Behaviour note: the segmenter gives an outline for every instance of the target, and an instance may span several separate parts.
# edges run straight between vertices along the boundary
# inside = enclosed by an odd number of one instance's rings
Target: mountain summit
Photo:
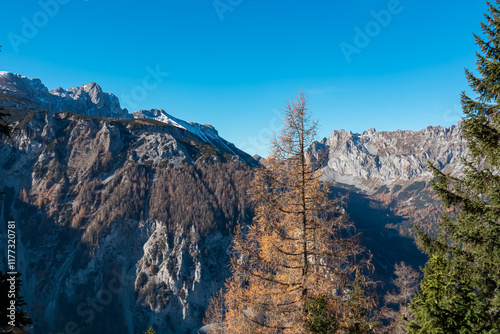
[[[197,123],[184,121],[174,117],[165,112],[163,109],[153,109],[149,110],[140,110],[132,114],[135,118],[139,119],[143,118],[152,119],[186,130],[196,135],[206,143],[214,146],[222,151],[226,151],[231,154],[240,154],[238,149],[231,143],[220,137],[217,130],[211,125],[204,125]]]
[[[82,333],[112,332],[119,333],[141,333],[152,323],[164,333],[192,333],[201,326],[208,300],[222,285],[229,272],[227,250],[231,240],[231,234],[238,225],[248,223],[252,216],[252,208],[247,193],[255,160],[218,135],[214,127],[181,120],[159,109],[135,112],[133,116],[123,109],[114,95],[105,92],[95,83],[67,89],[60,88],[50,91],[38,80],[3,71],[0,75],[0,107],[10,114],[11,136],[0,137],[0,190],[6,194],[0,201],[0,226],[9,219],[17,222],[19,248],[25,250],[19,257],[19,270],[23,275],[23,295],[27,304],[27,310],[34,323],[33,333],[64,333],[69,324]],[[7,234],[0,229],[0,243],[7,244]],[[7,263],[6,254],[0,254],[0,263]]]
[[[102,88],[94,82],[77,87],[66,89],[60,87],[54,90],[49,91],[40,79],[31,79],[18,74],[7,72],[0,72],[0,94],[5,94],[18,99],[12,99],[8,102],[4,101],[0,101],[0,103],[12,107],[23,107],[27,109],[42,110],[47,110],[51,112],[69,111],[89,116],[108,118],[121,118],[128,119],[132,118],[128,113],[128,109],[122,109],[118,99],[114,94],[103,92]]]
[[[445,172],[456,176],[460,174],[464,167],[460,160],[468,152],[461,134],[461,122],[448,128],[430,126],[420,131],[403,130],[378,132],[373,129],[365,131],[361,134],[338,130],[333,131],[329,137],[314,143],[309,147],[309,152],[318,159],[326,154],[327,158],[324,168],[325,179],[331,182],[341,183],[356,187],[368,193],[373,193],[378,188],[384,186],[392,189],[395,185],[406,186],[417,181],[429,181],[432,175],[428,168],[428,161],[430,161]]]
[[[0,191],[6,192],[1,204],[0,221],[17,221],[19,254],[18,271],[23,273],[23,290],[28,313],[35,323],[33,333],[58,333],[73,327],[73,332],[90,333],[104,332],[141,333],[152,324],[163,333],[197,333],[212,295],[219,290],[230,273],[228,248],[235,228],[246,226],[254,216],[253,204],[248,194],[257,160],[265,167],[267,159],[252,158],[221,137],[213,126],[184,121],[169,114],[163,109],[140,110],[131,114],[121,108],[117,97],[104,91],[95,83],[64,89],[48,90],[39,79],[31,79],[12,73],[0,72],[0,106],[16,118],[11,137],[0,137]],[[453,175],[461,169],[460,158],[466,151],[460,125],[449,128],[432,127],[419,131],[376,132],[373,128],[360,134],[339,130],[308,148],[310,154],[323,162],[324,175],[334,194],[342,196],[348,214],[361,238],[362,244],[373,253],[374,279],[383,282],[389,290],[394,264],[403,260],[417,268],[426,260],[413,242],[413,224],[427,232],[435,230],[435,220],[443,212],[429,185],[428,159]],[[0,243],[6,244],[7,232],[0,229]],[[7,253],[2,253],[0,263],[7,263]]]
[[[40,79],[31,79],[21,75],[0,70],[0,106],[6,107],[7,111],[11,110],[15,113],[19,113],[19,110],[27,110],[36,111],[47,110],[53,113],[68,111],[79,114],[93,117],[121,119],[150,119],[165,123],[189,132],[197,137],[204,143],[214,147],[221,152],[229,154],[251,165],[256,163],[251,157],[223,138],[219,136],[218,131],[211,125],[203,125],[198,123],[185,121],[168,114],[162,109],[140,110],[130,114],[126,108],[121,108],[119,100],[114,94],[104,92],[98,84],[93,82],[77,87],[66,89],[61,87],[49,91]],[[19,116],[14,120],[18,121],[23,118]]]

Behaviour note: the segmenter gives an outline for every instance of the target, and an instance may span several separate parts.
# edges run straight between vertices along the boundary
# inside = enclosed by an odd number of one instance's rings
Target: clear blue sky
[[[50,89],[77,86],[94,81],[101,85],[105,91],[115,93],[129,110],[160,108],[183,120],[214,124],[222,136],[251,153],[266,155],[267,135],[281,126],[278,120],[283,104],[303,88],[308,95],[310,108],[321,125],[321,138],[329,135],[334,128],[361,132],[373,126],[377,131],[403,129],[419,130],[429,125],[452,125],[460,119],[460,92],[468,88],[463,68],[475,69],[476,44],[471,33],[480,33],[480,26],[486,7],[484,1],[364,0],[321,1],[315,0],[204,0],[119,1],[101,0],[43,0],[39,1],[3,1],[0,5],[0,69],[38,78]],[[157,71],[156,79],[148,73]]]

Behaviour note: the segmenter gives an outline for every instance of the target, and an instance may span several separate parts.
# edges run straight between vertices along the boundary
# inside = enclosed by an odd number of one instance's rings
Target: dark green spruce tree
[[[488,2],[489,14],[485,15],[487,22],[480,24],[484,35],[475,37],[481,52],[477,54],[477,64],[478,76],[466,70],[467,80],[477,96],[473,99],[462,93],[462,106],[465,114],[462,131],[470,152],[464,161],[465,167],[462,177],[457,178],[446,175],[431,164],[434,176],[433,186],[446,207],[450,209],[441,219],[439,236],[436,240],[418,231],[425,250],[430,258],[424,270],[424,276],[421,287],[411,305],[415,319],[409,325],[409,333],[500,333],[500,69],[500,0]]]

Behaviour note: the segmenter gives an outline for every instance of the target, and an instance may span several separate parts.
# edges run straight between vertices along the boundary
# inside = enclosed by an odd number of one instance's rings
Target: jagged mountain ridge
[[[329,137],[313,143],[308,149],[313,158],[324,163],[322,170],[324,174],[323,179],[332,184],[348,190],[350,194],[347,199],[348,205],[356,210],[348,209],[359,230],[364,232],[363,238],[371,240],[374,233],[381,235],[372,240],[364,241],[367,247],[390,249],[392,243],[391,238],[396,235],[416,240],[415,225],[425,232],[431,235],[435,233],[439,218],[444,209],[431,186],[432,175],[428,165],[429,161],[444,172],[460,178],[464,168],[462,160],[468,153],[466,142],[462,135],[462,122],[457,124],[448,128],[437,126],[430,126],[419,131],[400,130],[376,132],[373,128],[360,134],[339,130],[333,131]],[[387,253],[383,256],[374,256],[375,261],[379,263],[378,270],[385,270],[394,264],[387,260],[393,256]],[[385,214],[364,215],[363,211],[371,212],[374,207]],[[424,264],[417,261],[413,263],[416,267]],[[378,222],[370,225],[370,220]],[[418,258],[416,253],[412,258]]]
[[[72,87],[68,89],[58,88],[50,91],[39,79],[31,79],[21,75],[0,70],[0,106],[6,107],[10,110],[32,110],[36,111],[45,110],[52,112],[68,111],[93,117],[126,119],[141,118],[148,118],[178,127],[192,133],[205,143],[213,146],[223,152],[237,156],[246,162],[251,164],[255,163],[251,157],[220,136],[215,128],[210,125],[203,125],[198,123],[185,121],[168,114],[163,109],[140,110],[130,114],[126,108],[121,108],[119,100],[114,94],[104,92],[100,86],[94,82],[77,87]]]
[[[22,98],[25,104],[15,106],[18,108],[41,110],[48,110],[52,112],[69,111],[85,115],[96,117],[121,118],[132,118],[128,113],[127,109],[122,109],[118,99],[115,95],[109,93],[103,92],[101,87],[94,82],[77,87],[66,89],[60,87],[54,90],[49,91],[40,79],[32,79],[13,73],[2,71],[0,74],[0,93],[17,97]],[[4,102],[3,104],[13,107],[14,105]]]
[[[152,324],[162,333],[194,333],[199,328],[210,296],[220,288],[228,274],[227,255],[231,232],[237,224],[248,222],[251,214],[246,192],[251,176],[250,166],[228,154],[216,150],[188,131],[152,120],[121,120],[99,119],[67,112],[33,112],[20,122],[10,138],[2,138],[0,146],[1,173],[0,188],[8,194],[1,204],[3,220],[16,220],[18,228],[18,268],[23,274],[24,290],[30,315],[34,321],[36,333],[63,333],[68,323],[73,323],[83,332],[141,333]],[[5,242],[6,232],[2,223],[0,241]],[[88,301],[100,301],[94,309]],[[115,292],[110,286],[117,286],[116,279],[120,282]],[[1,262],[6,263],[5,255],[1,255]]]
[[[374,128],[360,134],[339,130],[333,131],[329,137],[314,143],[309,147],[309,151],[317,160],[327,153],[327,159],[324,167],[325,179],[331,182],[341,183],[357,187],[367,193],[373,193],[382,186],[392,189],[395,185],[406,186],[417,181],[430,181],[431,175],[428,166],[428,160],[445,172],[457,176],[464,170],[460,159],[468,153],[465,141],[461,134],[461,122],[448,128],[430,126],[425,129],[418,131],[401,130],[376,132]]]
[[[231,143],[220,137],[217,130],[211,125],[203,125],[193,122],[187,122],[170,115],[162,109],[153,109],[149,110],[142,110],[132,113],[133,117],[137,119],[145,118],[152,119],[184,129],[196,135],[205,142],[219,148],[226,150],[231,153],[237,155],[239,150]]]
[[[246,188],[250,182],[251,168],[257,164],[250,156],[222,138],[212,126],[183,121],[170,115],[168,120],[156,120],[144,111],[136,112],[137,120],[119,107],[118,99],[93,83],[73,88],[50,91],[37,79],[31,79],[3,71],[0,76],[0,103],[15,120],[11,138],[0,139],[1,187],[9,196],[0,205],[2,219],[19,221],[19,271],[23,273],[24,291],[36,333],[64,332],[68,323],[74,323],[84,332],[106,331],[124,333],[143,332],[151,323],[162,333],[197,332],[209,299],[220,287],[229,273],[227,251],[234,227],[250,219]],[[118,278],[122,287],[101,312],[101,306],[93,310],[83,301],[98,299],[103,288]],[[0,232],[0,241],[5,241],[4,223]],[[5,256],[0,256],[1,263],[6,263]]]
[[[0,145],[1,174],[0,189],[9,193],[2,205],[2,219],[11,217],[18,221],[20,245],[19,260],[30,314],[37,324],[36,333],[64,332],[67,324],[72,321],[84,332],[103,331],[125,333],[143,332],[151,324],[161,333],[195,333],[199,327],[210,296],[220,288],[229,273],[227,249],[232,228],[251,219],[251,212],[246,193],[251,173],[248,164],[240,164],[243,153],[235,155],[233,146],[220,138],[213,127],[182,121],[159,109],[136,112],[136,119],[104,119],[57,111],[28,113],[26,109],[49,109],[32,98],[43,86],[29,83],[25,88],[20,84],[10,90],[2,89],[3,96],[19,98],[0,102],[26,117],[17,123],[12,139],[2,138]],[[310,151],[317,157],[324,151],[330,156],[325,169],[328,181],[356,186],[347,199],[354,209],[351,216],[374,256],[377,278],[389,283],[392,264],[402,259],[417,266],[424,263],[407,260],[406,256],[420,256],[411,239],[400,238],[408,224],[398,206],[410,207],[417,198],[426,210],[436,205],[428,195],[427,159],[435,159],[451,172],[461,171],[458,158],[464,151],[459,127],[447,129],[438,127],[416,131],[376,132],[371,130],[362,134],[334,131],[330,137],[312,145]],[[97,311],[84,301],[101,299],[103,289],[112,294],[111,302]],[[117,293],[110,288],[116,278],[121,282]],[[0,241],[4,242],[7,234],[2,223]],[[412,168],[398,168],[399,161],[404,162]],[[235,187],[236,180],[243,180]]]

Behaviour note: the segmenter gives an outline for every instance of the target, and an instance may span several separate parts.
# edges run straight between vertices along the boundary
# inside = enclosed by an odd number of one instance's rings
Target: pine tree
[[[354,279],[350,285],[344,302],[345,312],[340,328],[342,333],[351,334],[365,334],[374,333],[380,324],[376,321],[376,317],[372,316],[372,313],[376,306],[374,293],[375,287],[375,283],[365,276],[361,274],[359,270],[356,270]]]
[[[349,324],[347,318],[349,314],[345,304],[347,287],[356,268],[350,260],[361,251],[355,238],[347,238],[343,235],[347,227],[346,219],[340,212],[339,202],[329,200],[327,188],[320,183],[320,164],[313,165],[305,151],[315,138],[317,128],[308,111],[304,94],[300,93],[295,101],[288,103],[284,110],[284,126],[280,134],[271,141],[272,151],[266,167],[257,171],[251,189],[251,194],[256,204],[255,217],[252,225],[236,234],[232,247],[232,275],[226,283],[225,308],[225,325],[228,333],[309,333],[312,306],[324,297],[328,302],[321,307],[329,307],[318,311],[334,315],[335,322]],[[316,323],[322,328],[328,325]],[[327,321],[333,319],[328,315]]]
[[[410,326],[410,333],[500,333],[500,179],[499,170],[500,164],[500,84],[498,80],[500,73],[500,1],[496,0],[494,4],[488,3],[489,15],[485,15],[486,23],[480,24],[485,38],[475,35],[476,43],[482,52],[477,54],[477,66],[479,78],[466,69],[467,80],[478,96],[475,100],[462,93],[462,106],[465,114],[462,131],[470,152],[464,161],[465,167],[463,177],[457,178],[446,175],[431,165],[434,175],[433,186],[446,206],[452,209],[449,214],[443,215],[440,225],[440,236],[436,239],[431,238],[418,231],[421,240],[430,258],[424,270],[424,278],[421,284],[421,290],[417,295],[412,305],[415,319]]]
[[[314,297],[306,306],[306,314],[305,325],[306,333],[325,334],[334,334],[338,332],[339,326],[338,320],[336,319],[335,314],[331,313],[332,308],[328,304],[328,299],[324,296],[319,295]]]
[[[418,294],[411,306],[416,320],[409,324],[409,333],[459,333],[463,334],[476,333],[497,333],[481,327],[482,319],[488,316],[477,300],[477,294],[474,288],[474,284],[467,274],[466,268],[461,268],[448,257],[436,253],[432,255],[425,267],[424,278],[421,285],[422,289]]]

